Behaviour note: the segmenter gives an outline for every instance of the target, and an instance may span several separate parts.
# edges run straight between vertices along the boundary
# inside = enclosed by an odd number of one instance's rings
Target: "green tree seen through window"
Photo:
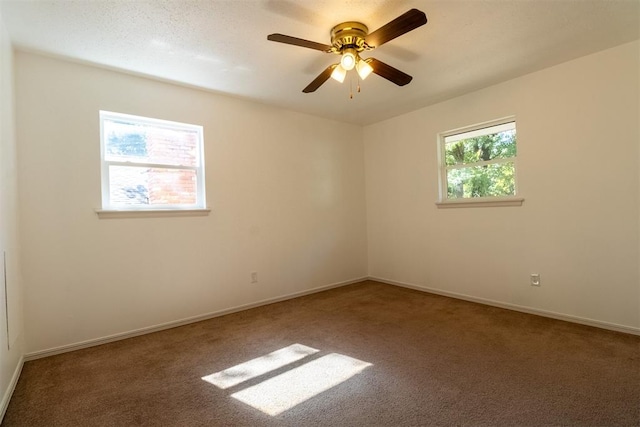
[[[516,129],[462,139],[453,142],[445,143],[445,161],[447,168],[447,198],[465,198],[484,197],[507,196],[515,194],[515,165],[513,160],[516,156]]]

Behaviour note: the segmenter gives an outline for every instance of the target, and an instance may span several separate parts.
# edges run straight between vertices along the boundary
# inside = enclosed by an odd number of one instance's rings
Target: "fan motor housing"
[[[331,41],[336,53],[340,53],[344,48],[354,48],[358,53],[368,48],[365,42],[365,38],[368,34],[368,30],[367,26],[359,22],[349,21],[336,25],[331,31]]]

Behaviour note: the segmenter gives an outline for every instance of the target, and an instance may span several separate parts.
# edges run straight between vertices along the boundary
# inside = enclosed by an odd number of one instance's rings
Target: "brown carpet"
[[[273,426],[340,426],[497,425],[640,426],[640,337],[607,331],[448,298],[368,281],[173,329],[26,363],[2,426]],[[230,396],[305,366],[334,353],[372,364],[350,378],[273,417]],[[224,390],[200,378],[295,344],[300,344],[320,351]],[[305,392],[336,374],[329,368],[320,377],[301,387],[295,378],[277,392],[287,393],[299,386]]]

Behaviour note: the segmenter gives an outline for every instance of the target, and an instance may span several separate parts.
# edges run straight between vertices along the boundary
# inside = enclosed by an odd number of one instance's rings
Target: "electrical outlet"
[[[530,280],[531,286],[541,286],[540,275],[541,274],[536,273],[532,273],[530,276]]]
[[[251,283],[256,283],[258,282],[257,273],[258,272],[251,272]]]

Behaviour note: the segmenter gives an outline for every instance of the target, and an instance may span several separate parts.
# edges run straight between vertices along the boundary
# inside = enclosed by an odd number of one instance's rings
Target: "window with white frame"
[[[515,196],[517,192],[516,173],[516,124],[514,116],[503,119],[484,123],[439,134],[440,182],[440,201],[475,201],[496,200]]]
[[[100,111],[102,191],[102,210],[160,210],[205,209],[203,140],[203,126],[161,120],[104,111]]]

